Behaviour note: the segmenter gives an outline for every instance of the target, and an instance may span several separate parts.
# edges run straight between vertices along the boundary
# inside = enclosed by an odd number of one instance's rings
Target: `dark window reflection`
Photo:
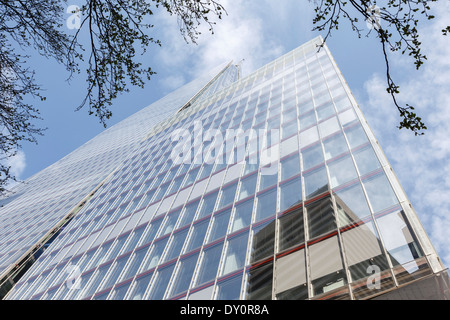
[[[251,262],[257,261],[268,257],[272,256],[274,252],[275,232],[275,220],[267,224],[266,223],[262,225],[255,228],[253,235],[252,247]]]
[[[308,288],[306,284],[305,284],[298,286],[285,291],[277,294],[276,296],[277,300],[303,300],[308,299]]]
[[[279,235],[279,250],[281,251],[288,248],[304,242],[304,227],[303,212],[302,208],[295,210],[291,213],[283,215],[279,221],[280,228]]]
[[[317,201],[310,204],[306,207],[307,209],[309,225],[309,229],[310,239],[320,235],[330,231],[336,229],[337,225],[336,226],[335,216],[332,203],[330,195],[325,198]]]
[[[267,264],[253,268],[248,272],[247,295],[247,300],[271,300],[272,298],[273,267],[273,262],[266,263]]]

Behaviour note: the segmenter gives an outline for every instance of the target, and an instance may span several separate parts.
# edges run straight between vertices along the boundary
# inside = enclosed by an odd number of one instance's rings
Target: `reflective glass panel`
[[[361,186],[359,182],[358,182],[341,189],[335,191],[335,199],[337,207],[338,212],[338,216],[340,227],[357,221],[371,214],[364,194]]]
[[[348,151],[347,143],[346,142],[343,134],[339,133],[323,141],[324,148],[325,152],[325,159],[328,160]]]
[[[300,209],[296,209],[292,212],[284,215],[280,217],[279,222],[279,250],[281,251],[294,246],[300,244],[304,242],[304,224],[303,211],[300,207]]]
[[[152,290],[150,294],[149,299],[154,300],[162,300],[164,296],[164,294],[167,288],[171,276],[175,266],[175,264],[171,264],[171,265],[165,267],[159,270],[156,276],[155,282],[152,288]]]
[[[364,180],[363,183],[367,192],[370,204],[371,204],[374,212],[378,212],[389,207],[394,205],[398,203],[398,201],[389,182],[387,178],[382,171],[381,173],[369,178]]]
[[[223,270],[222,273],[224,275],[232,272],[243,267],[245,264],[245,260],[247,251],[248,237],[248,232],[244,232],[236,236],[235,236],[228,240],[226,250]]]
[[[258,195],[257,198],[257,203],[256,216],[255,221],[258,221],[269,217],[275,215],[276,211],[277,201],[276,196],[277,198],[277,189],[273,188]]]
[[[255,193],[257,178],[257,174],[254,174],[241,180],[239,195],[237,200],[240,200],[245,198]]]
[[[253,202],[254,202],[253,198],[251,199],[246,201],[242,203],[240,203],[235,206],[235,210],[233,223],[231,232],[233,232],[246,227],[250,224],[252,217]]]
[[[380,232],[381,237],[384,245],[389,254],[391,261],[394,266],[408,262],[421,257],[423,254],[411,230],[411,228],[402,211],[396,211],[396,212],[385,215],[376,219]]]
[[[246,300],[271,300],[272,298],[273,267],[273,263],[271,262],[264,265],[250,269],[247,275],[247,280],[246,293],[247,293]]]
[[[300,177],[298,177],[280,185],[280,211],[282,212],[295,205],[301,203],[302,198],[302,194],[301,181]]]
[[[185,252],[188,252],[201,246],[204,240],[209,222],[209,220],[205,220],[200,222],[193,225],[193,230],[191,235],[187,246]]]
[[[333,205],[330,197],[329,196],[323,199],[318,200],[306,206],[307,210],[309,227],[309,232],[310,238],[313,238],[333,230],[337,227],[335,219],[335,214],[333,209]]]
[[[348,156],[341,157],[331,162],[327,163],[329,169],[330,179],[330,187],[333,188],[343,184],[357,177],[357,173],[354,166],[353,161],[350,155],[346,155]]]
[[[179,270],[174,283],[172,293],[171,295],[174,296],[183,292],[188,289],[191,282],[194,271],[199,254],[198,252],[194,254],[180,260],[180,265]]]
[[[273,256],[274,251],[275,237],[275,220],[258,226],[253,228],[252,236],[252,240],[251,263],[269,257]]]
[[[222,251],[223,243],[215,245],[204,250],[202,261],[200,267],[198,271],[197,285],[208,282],[208,281],[212,280],[216,277]]]
[[[208,242],[211,242],[225,236],[226,234],[231,213],[231,207],[230,209],[226,209],[225,211],[218,213],[214,215],[211,229],[209,237]]]
[[[230,204],[232,204],[234,200],[237,187],[237,183],[233,183],[233,184],[224,188],[223,188],[220,199],[218,209],[225,207]]]
[[[300,173],[300,165],[299,156],[300,155],[296,154],[294,155],[289,157],[282,160],[281,161],[281,181],[282,181],[291,177],[299,173]]]
[[[242,272],[238,275],[219,282],[218,285],[218,290],[217,299],[220,300],[238,300],[240,296],[241,287],[242,281]]]
[[[367,147],[353,151],[353,155],[360,174],[362,176],[377,169],[381,167],[381,166],[375,154],[375,153],[370,145],[365,146]]]
[[[199,219],[209,215],[213,213],[218,193],[219,192],[215,192],[209,195],[208,195],[203,198],[202,202],[197,219]]]
[[[302,150],[302,152],[303,170],[307,170],[323,162],[324,160],[322,151],[322,147],[320,143],[316,143],[307,148]]]
[[[314,170],[306,173],[304,173],[305,192],[307,199],[312,198],[315,196],[328,190],[328,179],[324,165]]]
[[[183,210],[182,216],[178,225],[180,227],[182,227],[186,225],[191,223],[194,220],[195,214],[196,213],[199,202],[198,200],[191,203],[187,204]]]

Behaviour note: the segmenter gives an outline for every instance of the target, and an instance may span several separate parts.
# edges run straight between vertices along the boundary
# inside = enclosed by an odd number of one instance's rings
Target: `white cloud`
[[[174,73],[184,69],[185,78],[194,77],[223,63],[232,61],[238,63],[244,60],[242,64],[242,72],[244,76],[284,53],[286,49],[282,44],[281,34],[288,32],[295,34],[291,28],[275,30],[280,21],[295,21],[291,15],[296,15],[299,25],[303,27],[305,19],[301,19],[302,13],[309,17],[309,11],[302,11],[303,6],[309,8],[310,4],[298,4],[298,1],[284,0],[282,4],[268,0],[249,1],[239,0],[224,0],[219,2],[227,9],[227,14],[220,20],[215,16],[213,21],[218,22],[213,26],[214,34],[210,32],[205,24],[201,25],[199,29],[202,33],[197,41],[198,44],[186,43],[180,34],[176,18],[165,14],[156,15],[157,22],[154,24],[163,28],[163,34],[160,38],[165,39],[160,50],[158,50],[158,63],[161,63],[160,68],[172,68]]]
[[[450,230],[450,125],[450,92],[447,87],[450,82],[450,46],[448,37],[443,36],[441,31],[448,23],[450,15],[450,6],[448,2],[439,2],[436,8],[436,20],[429,24],[420,31],[423,49],[428,59],[419,71],[407,70],[405,61],[396,56],[393,61],[393,70],[397,68],[404,71],[401,77],[397,77],[397,81],[400,86],[400,102],[414,104],[417,114],[421,116],[428,127],[424,136],[416,137],[413,133],[403,129],[399,131],[396,127],[400,119],[392,102],[385,90],[386,84],[385,79],[376,74],[364,84],[369,98],[362,106],[364,112],[392,166],[410,199],[434,245],[446,266],[450,266],[450,238],[448,230]],[[412,60],[407,57],[408,61],[412,64]]]
[[[25,153],[21,150],[19,150],[15,156],[11,157],[6,160],[6,165],[11,167],[9,172],[19,180],[26,167],[26,160]]]

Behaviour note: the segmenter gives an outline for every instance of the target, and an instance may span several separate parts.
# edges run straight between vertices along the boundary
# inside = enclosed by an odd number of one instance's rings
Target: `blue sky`
[[[450,237],[447,232],[450,228],[450,105],[450,60],[450,39],[441,35],[440,31],[450,16],[450,4],[441,1],[436,9],[436,19],[420,30],[424,50],[429,59],[419,71],[415,71],[410,58],[399,55],[391,55],[394,79],[401,88],[400,101],[413,104],[428,126],[426,136],[418,137],[407,131],[399,131],[396,127],[399,121],[395,108],[385,90],[385,64],[378,41],[372,36],[358,39],[347,23],[342,23],[339,31],[334,33],[327,43],[338,65],[412,203],[446,266],[450,265]],[[162,47],[152,47],[142,59],[158,72],[144,89],[132,88],[130,93],[120,96],[112,105],[113,117],[107,124],[111,126],[194,78],[198,73],[230,60],[237,62],[245,59],[242,65],[245,75],[320,34],[312,31],[313,6],[308,2],[292,0],[226,0],[222,2],[229,13],[215,27],[214,36],[205,30],[198,40],[198,44],[187,44],[179,33],[175,17],[159,14],[153,17],[156,35],[163,43]],[[84,96],[86,85],[83,77],[75,77],[70,83],[66,82],[67,75],[64,68],[45,58],[33,56],[29,61],[31,67],[36,70],[36,78],[45,90],[47,101],[39,106],[43,119],[39,124],[48,129],[37,145],[25,144],[22,151],[10,162],[19,178],[25,179],[55,162],[105,129],[95,117],[86,115],[88,110],[74,111]],[[78,3],[69,1],[68,5]]]

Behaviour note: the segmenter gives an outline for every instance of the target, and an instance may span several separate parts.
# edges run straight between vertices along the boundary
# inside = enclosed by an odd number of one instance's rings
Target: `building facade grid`
[[[360,299],[373,296],[437,271],[433,261],[435,254],[395,178],[389,173],[390,169],[326,46],[318,50],[323,40],[319,37],[263,67],[247,77],[237,80],[237,67],[230,65],[216,82],[226,83],[210,94],[201,95],[170,118],[156,125],[131,156],[101,186],[16,286],[9,298],[14,299]],[[368,282],[376,271],[380,282]]]

